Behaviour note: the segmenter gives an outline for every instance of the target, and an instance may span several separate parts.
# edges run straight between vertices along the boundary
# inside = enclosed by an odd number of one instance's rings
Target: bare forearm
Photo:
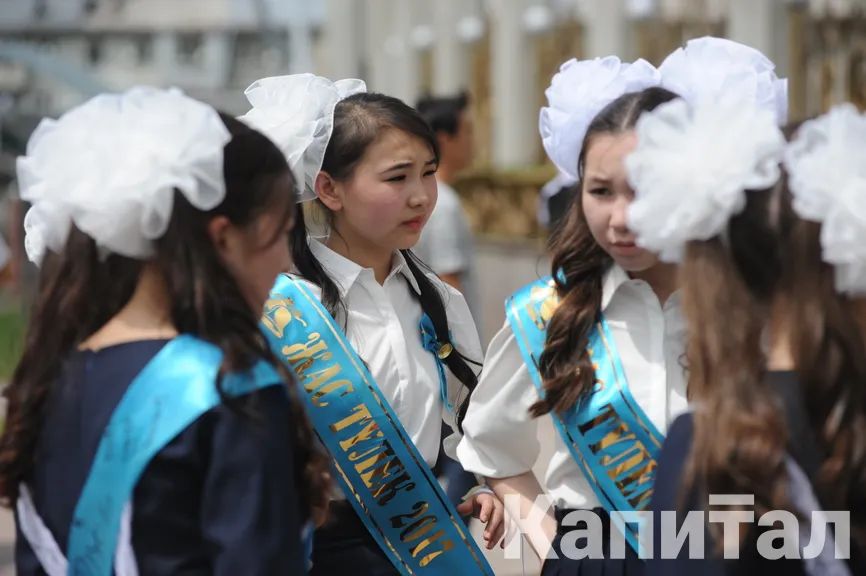
[[[533,473],[530,471],[519,475],[505,478],[487,478],[488,484],[505,504],[507,511],[517,522],[522,534],[526,535],[533,549],[541,560],[546,557],[552,541],[556,533],[556,521],[551,509],[547,505],[544,499],[537,504],[538,497],[544,494],[542,489]],[[544,511],[540,521],[530,521],[533,517],[537,518],[542,513],[539,504]]]

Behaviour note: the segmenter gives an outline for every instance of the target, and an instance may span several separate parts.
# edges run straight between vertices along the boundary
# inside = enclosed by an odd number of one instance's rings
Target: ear
[[[316,175],[315,186],[316,194],[322,203],[332,212],[336,212],[342,210],[342,204],[341,185],[336,181],[326,172],[321,171]]]
[[[217,253],[221,258],[226,259],[230,257],[235,248],[236,240],[234,232],[234,228],[229,220],[226,216],[216,216],[210,220],[207,226],[207,233]]]

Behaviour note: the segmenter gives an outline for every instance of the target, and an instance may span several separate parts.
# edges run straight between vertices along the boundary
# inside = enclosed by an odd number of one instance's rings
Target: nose
[[[422,181],[417,181],[412,187],[409,197],[409,206],[415,209],[420,208],[426,208],[430,205],[435,202],[435,190],[431,193]]]
[[[618,195],[612,209],[610,220],[610,227],[614,229],[618,232],[626,232],[628,228],[627,214],[630,203],[630,198],[628,198],[624,195]]]

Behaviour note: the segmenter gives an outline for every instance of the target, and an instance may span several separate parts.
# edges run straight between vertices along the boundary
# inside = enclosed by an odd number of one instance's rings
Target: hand
[[[482,492],[473,495],[456,507],[461,516],[471,515],[486,524],[483,536],[487,550],[492,549],[499,541],[504,548],[503,538],[505,527],[505,516],[503,503],[493,494],[488,492]]]

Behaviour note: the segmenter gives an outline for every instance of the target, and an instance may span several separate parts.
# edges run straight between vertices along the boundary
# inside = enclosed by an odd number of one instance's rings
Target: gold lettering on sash
[[[345,471],[354,491],[365,486],[378,506],[386,506],[401,492],[410,492],[417,486],[395,453],[365,403],[359,401],[348,414],[328,427],[333,434],[352,434],[336,441],[353,465]],[[319,332],[308,333],[306,342],[283,346],[281,351],[285,360],[289,362],[315,407],[326,407],[328,394],[338,394],[342,397],[355,393],[353,382],[342,376],[342,365],[332,362],[333,355]],[[391,517],[392,527],[397,528],[404,526],[399,518],[420,518],[410,523],[400,534],[400,541],[407,546],[414,542],[408,553],[422,568],[455,547],[454,542],[445,537],[446,533],[438,524],[438,519],[434,514],[424,515],[431,506],[426,502],[416,502],[411,513]],[[294,321],[308,327],[293,300],[289,299],[272,299],[267,302],[263,323],[267,329],[281,339],[287,327]],[[317,362],[330,362],[323,367],[313,370]]]
[[[617,416],[611,405],[607,404],[600,410],[598,415],[594,417],[589,421],[582,424],[578,427],[582,435],[586,436],[591,430],[608,422],[616,421]]]
[[[327,361],[331,359],[332,355],[328,350],[326,342],[322,340],[320,334],[315,332],[308,335],[306,343],[298,343],[284,346],[281,351],[287,361],[294,365],[296,363],[305,359],[312,358],[319,361]]]
[[[425,567],[436,558],[453,549],[455,544],[449,539],[441,540],[446,533],[438,525],[438,519],[433,515],[423,515],[429,508],[429,503],[422,501],[414,504],[410,513],[399,514],[391,518],[391,524],[393,528],[404,528],[400,534],[401,543],[408,544],[415,541],[429,533],[434,533],[410,547],[410,553],[413,558],[417,558],[423,551],[428,550],[426,554],[420,558],[419,567]],[[437,542],[441,543],[438,549],[430,547]]]
[[[552,279],[547,285],[541,287],[537,286],[530,289],[530,293],[529,302],[525,308],[527,314],[535,326],[540,330],[545,330],[559,303],[559,299],[556,291],[555,284]]]
[[[422,557],[418,564],[422,567],[426,567],[431,561],[454,548],[454,543],[449,539],[441,541],[441,549],[432,551]],[[439,529],[436,533],[422,541],[410,551],[413,557],[416,557],[425,549],[444,536],[444,530]]]
[[[589,445],[590,450],[596,457],[608,476],[615,484],[617,488],[635,509],[642,509],[647,505],[652,494],[652,489],[646,490],[646,484],[652,480],[654,471],[657,465],[644,445],[638,441],[637,437],[619,417],[610,403],[600,409],[598,414],[589,421],[578,427],[582,435],[586,436],[593,431],[605,431],[600,440]],[[624,446],[625,450],[615,455],[606,453],[619,446]]]
[[[306,373],[309,368],[314,364],[314,360],[311,358],[307,358],[293,364],[292,367],[298,379],[302,380],[306,377]]]
[[[634,442],[636,438],[634,434],[629,432],[625,424],[620,422],[598,442],[590,446],[591,450],[596,454],[610,449],[624,442]],[[622,454],[615,456],[604,454],[601,458],[602,465],[609,466],[622,457]]]
[[[349,438],[339,442],[341,449],[345,452],[360,442],[367,441],[374,438],[382,438],[383,435],[376,422],[371,419],[373,418],[368,418],[359,424],[363,427],[360,431]]]
[[[365,419],[371,419],[372,417],[367,406],[363,404],[359,404],[352,409],[352,414],[329,426],[333,433],[339,432],[351,425]]]
[[[311,399],[313,403],[317,406],[323,407],[328,405],[328,403],[321,400],[322,397],[341,388],[346,388],[339,396],[343,397],[350,393],[355,392],[352,383],[346,379],[341,379],[332,382],[316,390]]]
[[[408,490],[414,489],[415,485],[405,473],[404,466],[396,456],[387,442],[383,442],[384,450],[375,456],[355,465],[356,471],[360,473],[360,478],[376,500],[379,505],[385,505],[395,496],[398,491],[403,489]]]
[[[265,304],[262,322],[268,330],[278,338],[282,338],[286,328],[291,322],[297,321],[307,328],[307,324],[303,319],[292,298],[286,298],[282,299],[269,299]]]
[[[341,372],[341,368],[339,364],[333,364],[320,370],[309,373],[305,378],[304,387],[308,392],[315,392],[318,388],[336,377]]]
[[[642,445],[643,459],[638,467],[622,479],[615,482],[617,486],[635,510],[643,509],[648,505],[654,490],[651,485],[646,489],[646,485],[651,483],[653,479],[653,473],[657,465],[656,461],[652,460],[650,456],[646,451]]]

